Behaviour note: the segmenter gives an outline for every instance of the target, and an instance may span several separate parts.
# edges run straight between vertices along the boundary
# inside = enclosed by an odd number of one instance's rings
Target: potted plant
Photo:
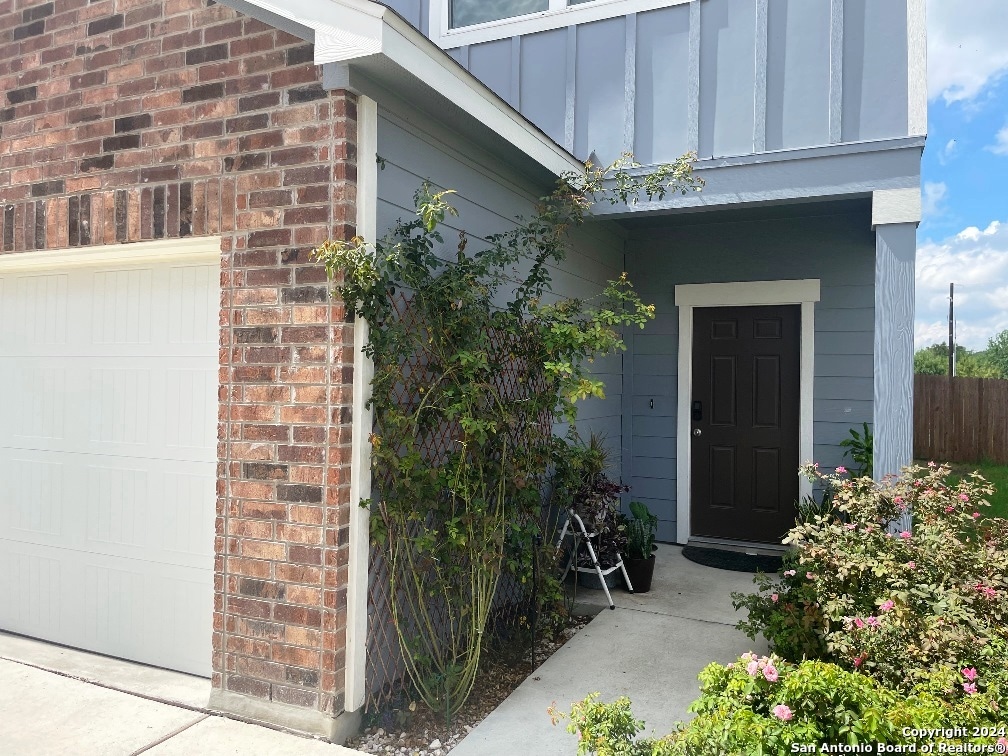
[[[601,435],[592,433],[586,445],[574,434],[558,458],[554,480],[554,500],[580,518],[589,533],[592,549],[583,541],[578,542],[573,566],[577,569],[579,585],[591,588],[601,588],[592,557],[592,550],[597,559],[607,586],[612,588],[618,579],[615,572],[627,547],[627,520],[619,510],[619,496],[630,488],[613,481],[605,474],[609,461],[609,452]]]
[[[629,505],[633,519],[627,523],[627,556],[625,566],[635,593],[644,593],[650,590],[656,558],[654,553],[656,549],[655,541],[658,519],[642,502],[632,501]]]

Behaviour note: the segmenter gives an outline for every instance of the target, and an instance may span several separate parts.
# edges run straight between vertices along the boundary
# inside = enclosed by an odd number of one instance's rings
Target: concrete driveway
[[[0,633],[0,711],[3,715],[0,730],[0,754],[7,756],[40,756],[72,754],[76,756],[125,756],[142,753],[152,756],[226,756],[352,756],[359,752],[310,738],[209,714],[204,708],[210,693],[209,680],[131,663]]]
[[[645,721],[647,730],[662,735],[688,716],[687,708],[700,692],[696,674],[711,661],[729,662],[748,650],[766,654],[766,643],[755,644],[733,628],[741,616],[731,607],[730,592],[754,590],[751,573],[731,572],[698,565],[681,557],[681,547],[660,546],[652,590],[646,594],[629,594],[622,590],[613,590],[616,610],[603,609],[587,626],[546,662],[452,750],[452,756],[491,756],[521,754],[540,756],[572,756],[577,750],[576,736],[568,734],[564,725],[552,726],[546,711],[554,701],[560,711],[569,712],[570,704],[597,690],[606,701],[625,694],[631,699],[636,717]],[[604,603],[602,592],[579,589],[579,599]]]

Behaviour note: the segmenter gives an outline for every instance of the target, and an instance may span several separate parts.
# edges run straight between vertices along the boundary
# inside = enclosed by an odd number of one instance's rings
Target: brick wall
[[[310,260],[311,249],[328,237],[349,238],[354,232],[356,110],[352,94],[323,91],[310,45],[210,0],[0,0],[0,248],[6,253],[206,235],[222,237],[219,450],[213,664],[215,689],[335,716],[343,710],[353,325],[344,323],[342,306],[328,301],[324,271]]]

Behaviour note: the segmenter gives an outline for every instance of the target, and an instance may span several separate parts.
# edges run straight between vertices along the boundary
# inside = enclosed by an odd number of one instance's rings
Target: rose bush
[[[928,742],[958,745],[967,743],[993,745],[1006,737],[1004,719],[992,705],[995,700],[985,693],[961,695],[951,701],[934,691],[943,691],[949,679],[929,679],[908,693],[895,691],[858,672],[849,672],[834,664],[808,660],[794,665],[775,656],[765,657],[747,653],[730,665],[710,664],[700,674],[701,696],[689,709],[697,716],[662,738],[640,737],[645,723],[634,718],[627,698],[603,704],[595,693],[572,706],[568,731],[578,735],[578,756],[713,756],[792,753],[792,745],[829,744],[855,745],[873,743],[906,745],[923,742],[912,730],[957,727],[967,730],[967,736],[927,738]],[[994,734],[973,738],[968,734],[971,727],[985,728]],[[555,722],[564,717],[551,710]]]
[[[1006,676],[1005,644],[1008,634],[1008,521],[982,516],[994,489],[976,473],[952,485],[947,480],[948,466],[907,467],[901,476],[876,483],[869,478],[850,478],[844,472],[822,473],[812,465],[804,471],[830,492],[832,507],[796,526],[784,540],[796,550],[779,580],[757,577],[758,593],[750,595],[733,594],[736,607],[749,609],[749,617],[738,626],[751,637],[763,632],[775,651],[792,660],[811,658],[831,661],[846,669],[863,671],[894,690],[908,692],[940,670],[976,669],[981,680],[1001,680]],[[893,531],[892,525],[912,511],[913,529]]]

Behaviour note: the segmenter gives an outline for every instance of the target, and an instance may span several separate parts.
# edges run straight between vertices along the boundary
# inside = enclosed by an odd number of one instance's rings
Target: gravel
[[[450,726],[446,726],[443,713],[433,712],[420,701],[413,701],[399,708],[391,707],[378,718],[381,722],[397,721],[399,725],[372,726],[366,729],[355,739],[348,742],[346,746],[371,754],[397,754],[403,756],[445,756],[516,688],[530,675],[529,650],[525,647],[521,656],[512,648],[485,654],[472,694]],[[537,644],[536,662],[540,665],[588,623],[591,617],[572,617],[568,626],[562,630],[557,639],[542,639]]]

